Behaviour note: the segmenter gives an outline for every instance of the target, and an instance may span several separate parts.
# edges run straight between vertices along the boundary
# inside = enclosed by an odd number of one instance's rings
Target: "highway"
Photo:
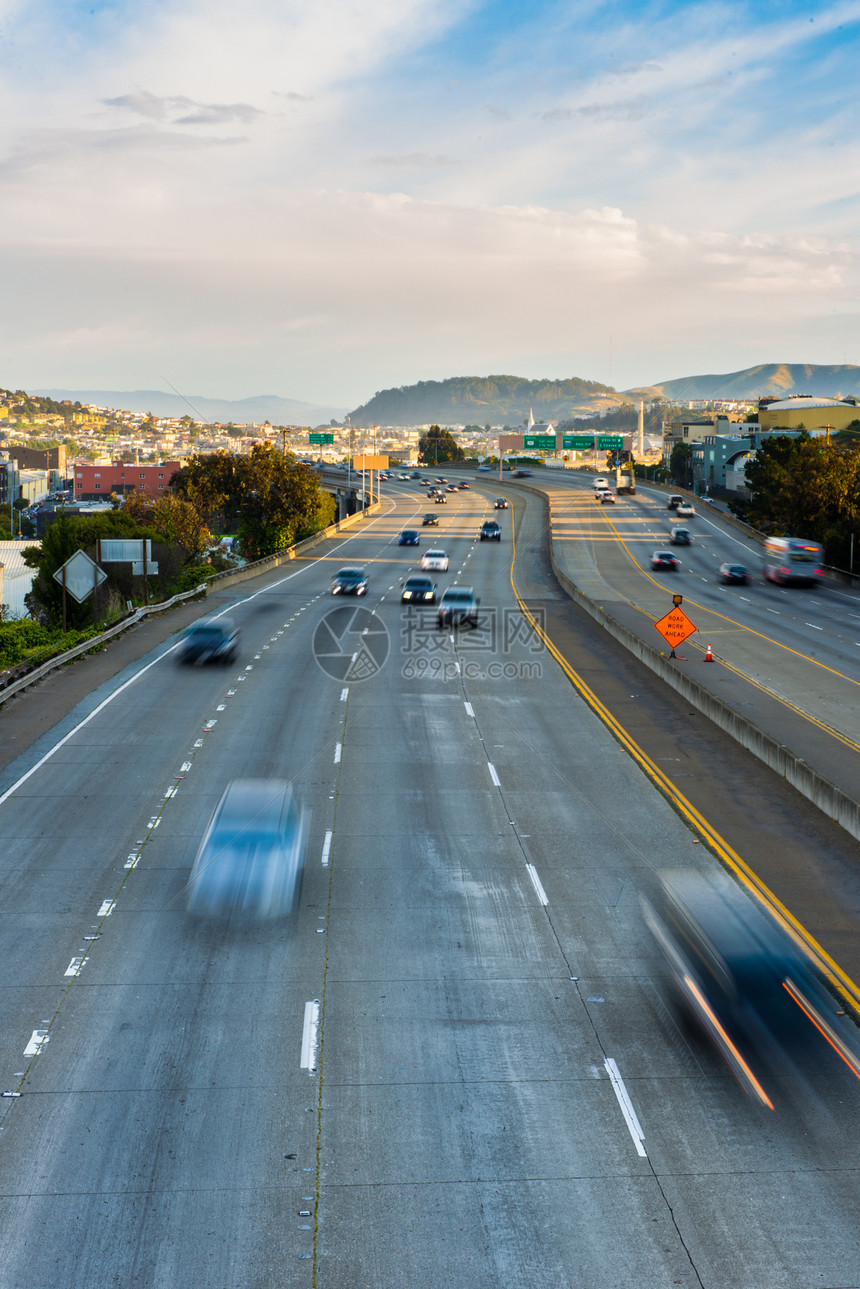
[[[414,484],[390,484],[381,514],[292,564],[209,597],[208,612],[228,612],[241,629],[240,660],[230,668],[180,668],[171,636],[80,702],[0,773],[0,942],[6,974],[0,1042],[0,1283],[3,1289],[191,1285],[386,1289],[689,1286],[777,1289],[858,1285],[860,1241],[856,1220],[860,1083],[834,1054],[781,1067],[769,1081],[773,1111],[744,1096],[728,1069],[679,1018],[640,907],[665,867],[711,875],[721,866],[683,801],[699,809],[849,974],[860,970],[860,847],[727,740],[716,741],[682,701],[624,662],[572,608],[547,573],[543,505],[512,488],[513,510],[493,512],[491,479],[434,508]],[[197,844],[225,784],[235,777],[289,778],[311,818],[301,907],[293,919],[252,925],[191,920],[183,891]],[[439,585],[473,585],[483,602],[480,628],[450,632],[400,603],[400,584],[428,546],[445,548],[452,563]],[[678,762],[674,785],[696,798],[663,792],[571,681],[523,613],[510,577],[516,524],[516,591],[555,644],[607,702],[628,694],[618,718],[647,755]],[[613,588],[622,514],[583,516],[570,511],[594,575]],[[368,570],[367,599],[335,600],[327,590],[334,570],[351,562]],[[736,790],[732,811],[697,763],[704,748]],[[396,545],[398,533],[435,508],[441,527],[422,530],[420,550]],[[476,541],[482,518],[502,523],[503,543]],[[640,499],[641,531],[659,521]]]

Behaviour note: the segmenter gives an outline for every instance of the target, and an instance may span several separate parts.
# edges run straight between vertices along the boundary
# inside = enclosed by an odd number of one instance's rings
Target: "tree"
[[[192,564],[200,558],[211,542],[211,533],[195,507],[180,496],[168,493],[151,502],[140,491],[126,494],[122,509],[137,523],[155,530],[166,543],[174,544],[182,550],[185,564]]]
[[[431,425],[426,434],[420,437],[418,450],[420,459],[426,464],[452,463],[464,460],[466,455],[465,451],[460,448],[450,431],[441,429],[439,425]]]
[[[838,567],[848,567],[851,533],[860,531],[860,452],[855,444],[830,442],[804,434],[794,437],[779,435],[764,441],[746,467],[746,480],[752,496],[745,508],[746,521],[771,533],[801,536],[821,542],[825,548],[825,561]]]
[[[679,442],[674,445],[670,456],[669,467],[672,480],[681,486],[692,487],[692,449],[690,444],[686,442]]]
[[[270,443],[258,443],[247,456],[225,452],[192,456],[187,463],[171,480],[170,492],[191,503],[207,526],[238,533],[242,552],[248,559],[256,559],[282,549],[326,526],[334,518],[334,499],[320,487],[317,473],[296,460],[291,453],[283,454]]]

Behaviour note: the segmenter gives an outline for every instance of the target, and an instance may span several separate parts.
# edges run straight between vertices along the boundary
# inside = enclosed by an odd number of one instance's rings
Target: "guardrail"
[[[375,503],[366,509],[335,523],[282,551],[246,565],[236,570],[225,570],[188,591],[176,594],[168,600],[152,605],[140,607],[105,631],[84,641],[37,666],[29,669],[17,678],[4,680],[0,674],[0,706],[11,697],[38,681],[51,671],[83,654],[99,648],[106,642],[151,614],[165,612],[179,603],[208,593],[213,586],[223,586],[246,580],[298,557],[305,551],[321,543],[379,510],[382,503]],[[7,672],[6,677],[14,676],[14,672]]]

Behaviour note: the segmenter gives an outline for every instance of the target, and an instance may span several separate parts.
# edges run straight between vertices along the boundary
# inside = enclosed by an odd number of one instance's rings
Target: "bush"
[[[32,620],[25,620],[16,622],[0,623],[0,669],[7,670],[26,662],[37,664],[70,648],[96,634],[92,629],[67,631],[44,626]]]

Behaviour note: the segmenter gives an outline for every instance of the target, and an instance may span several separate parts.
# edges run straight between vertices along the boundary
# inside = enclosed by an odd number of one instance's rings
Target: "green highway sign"
[[[594,445],[594,435],[590,434],[588,435],[567,435],[562,437],[562,447],[565,449],[574,449],[579,450],[586,449],[591,450]]]
[[[309,433],[309,443],[319,445],[330,444],[334,444],[334,435],[329,433]]]
[[[600,435],[597,439],[597,448],[600,449],[610,450],[623,449],[624,443],[622,436]]]
[[[557,439],[555,435],[532,435],[526,434],[524,437],[524,448],[547,450],[555,450],[557,443]]]

